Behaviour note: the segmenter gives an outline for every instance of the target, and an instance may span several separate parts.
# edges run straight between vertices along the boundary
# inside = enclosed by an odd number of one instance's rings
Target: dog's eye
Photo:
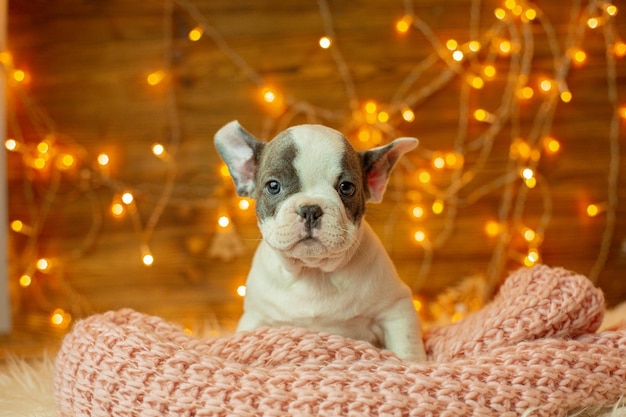
[[[339,184],[339,193],[344,196],[348,197],[353,196],[356,190],[356,186],[353,183],[345,181]]]
[[[268,193],[274,195],[279,194],[281,190],[281,186],[279,182],[275,180],[270,180],[272,181],[267,182],[265,186],[266,189]]]

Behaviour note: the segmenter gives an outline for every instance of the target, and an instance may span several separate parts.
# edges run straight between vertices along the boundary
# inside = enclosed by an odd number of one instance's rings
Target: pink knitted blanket
[[[186,335],[179,326],[127,309],[94,316],[77,323],[64,341],[56,361],[55,396],[60,416],[204,416],[233,415],[410,416],[432,415],[451,416],[517,416],[532,409],[532,416],[559,416],[581,407],[613,404],[626,394],[626,329],[595,333],[603,316],[603,295],[586,278],[561,269],[538,266],[513,272],[494,300],[482,310],[451,326],[436,329],[425,337],[430,362],[424,363],[403,362],[390,352],[377,349],[365,342],[350,340],[339,336],[290,328],[266,328],[216,339],[200,340]]]

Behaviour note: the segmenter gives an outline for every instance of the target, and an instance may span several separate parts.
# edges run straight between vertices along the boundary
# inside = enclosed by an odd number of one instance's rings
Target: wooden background
[[[9,46],[14,66],[27,74],[9,93],[9,135],[30,150],[48,137],[57,151],[76,155],[76,164],[60,173],[53,167],[35,171],[21,152],[9,152],[9,217],[38,227],[32,234],[10,233],[10,279],[16,330],[6,346],[28,346],[31,333],[56,338],[64,332],[50,327],[47,317],[57,307],[77,318],[98,311],[128,307],[178,320],[191,328],[207,326],[216,331],[231,329],[242,309],[236,288],[243,283],[259,235],[252,211],[240,211],[230,182],[219,175],[220,164],[211,140],[217,128],[236,118],[254,134],[268,140],[285,119],[284,114],[261,100],[260,91],[267,82],[287,100],[302,101],[322,110],[316,119],[342,130],[360,147],[353,111],[372,99],[383,109],[415,66],[434,53],[433,45],[415,28],[400,36],[393,25],[407,10],[403,1],[328,1],[335,42],[329,51],[319,48],[317,40],[329,32],[318,2],[230,0],[154,1],[9,1]],[[487,161],[470,184],[452,196],[439,216],[429,210],[437,196],[415,179],[419,169],[431,172],[433,185],[443,190],[451,181],[453,170],[435,171],[430,164],[434,153],[454,150],[460,119],[469,118],[466,144],[485,131],[485,125],[470,119],[474,108],[495,109],[501,101],[509,58],[498,58],[496,79],[482,89],[469,92],[469,115],[462,114],[464,76],[454,76],[444,86],[413,106],[416,120],[408,124],[392,113],[397,136],[418,136],[421,145],[395,173],[383,204],[369,207],[368,219],[383,239],[403,278],[426,300],[471,275],[483,276],[494,286],[517,266],[528,245],[512,237],[503,256],[495,252],[498,237],[488,237],[483,229],[489,220],[498,219],[506,187],[494,187],[474,201],[466,200],[506,173],[513,128],[507,125],[495,138]],[[523,213],[523,223],[535,227],[546,212],[542,193],[549,192],[551,217],[539,246],[542,262],[589,275],[599,256],[608,213],[591,218],[584,213],[588,204],[618,201],[606,262],[596,279],[611,306],[626,299],[626,149],[623,120],[617,120],[619,150],[611,147],[610,124],[616,110],[608,97],[606,47],[602,29],[586,29],[581,44],[588,56],[585,65],[571,69],[566,79],[575,99],[556,107],[550,132],[562,145],[557,155],[543,155],[537,166],[539,186],[530,192]],[[452,37],[462,43],[471,41],[470,20],[473,3],[468,0],[407,2],[441,43]],[[217,218],[228,213],[244,248],[242,254],[229,261],[208,256],[218,233]],[[548,40],[539,22],[531,23],[535,39],[530,83],[555,73]],[[540,1],[538,5],[553,27],[561,48],[570,28],[570,2]],[[413,239],[413,232],[421,227],[434,239],[451,223],[450,236],[433,250],[430,268],[423,267],[428,252]],[[123,191],[132,191],[137,216],[112,217],[109,210],[112,201]],[[152,234],[144,232],[171,174],[175,176],[172,190]],[[23,289],[18,278],[41,256],[52,261],[49,271],[33,273],[33,284]],[[331,50],[337,47],[354,83],[358,103],[353,104]],[[626,58],[616,58],[618,102],[626,105]],[[527,133],[541,110],[533,103],[521,106],[520,130]],[[494,24],[493,8],[503,6],[501,2],[482,1],[479,32]],[[433,83],[446,65],[432,65],[411,89],[416,91]],[[202,22],[210,24],[222,43],[207,33],[196,43],[186,38],[190,30]],[[173,157],[169,162],[155,157],[149,148],[159,141]],[[609,193],[610,163],[620,156],[616,187]],[[146,83],[147,74],[165,68],[165,79],[155,87]],[[612,24],[626,38],[626,10],[620,10]],[[156,260],[150,268],[141,264],[143,240]],[[411,208],[418,203],[427,207],[423,220],[411,218]],[[111,164],[103,170],[95,161],[101,151],[109,154]],[[477,161],[478,152],[467,150],[463,171]],[[461,201],[453,218],[448,215],[456,197]],[[517,194],[524,186],[520,179],[510,189]],[[289,125],[308,120],[299,115]],[[383,131],[383,142],[394,138]],[[234,63],[232,51],[242,60]]]

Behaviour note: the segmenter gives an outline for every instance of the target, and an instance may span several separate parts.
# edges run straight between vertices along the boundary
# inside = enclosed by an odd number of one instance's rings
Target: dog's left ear
[[[360,152],[368,188],[369,194],[368,202],[378,203],[382,201],[382,198],[386,188],[389,175],[396,162],[403,154],[416,148],[419,141],[415,138],[399,138],[384,146],[379,147],[366,151]]]
[[[247,131],[235,120],[225,125],[215,134],[214,141],[218,152],[223,160],[226,164],[234,181],[238,195],[245,197],[250,197],[255,187],[255,179],[260,155],[265,143],[257,139]]]

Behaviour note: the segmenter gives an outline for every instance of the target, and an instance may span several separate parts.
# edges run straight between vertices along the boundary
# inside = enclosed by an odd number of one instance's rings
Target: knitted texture
[[[434,330],[425,337],[430,362],[420,363],[402,361],[389,351],[380,350],[365,342],[293,328],[265,328],[215,339],[202,340],[187,336],[179,326],[127,309],[94,316],[77,323],[65,339],[57,358],[54,389],[60,416],[215,416],[226,415],[415,416],[430,415],[453,416],[515,416],[531,410],[533,416],[560,416],[576,408],[616,403],[626,392],[626,329],[595,334],[603,315],[603,296],[586,278],[561,269],[538,266],[513,272],[491,304],[456,324]]]

